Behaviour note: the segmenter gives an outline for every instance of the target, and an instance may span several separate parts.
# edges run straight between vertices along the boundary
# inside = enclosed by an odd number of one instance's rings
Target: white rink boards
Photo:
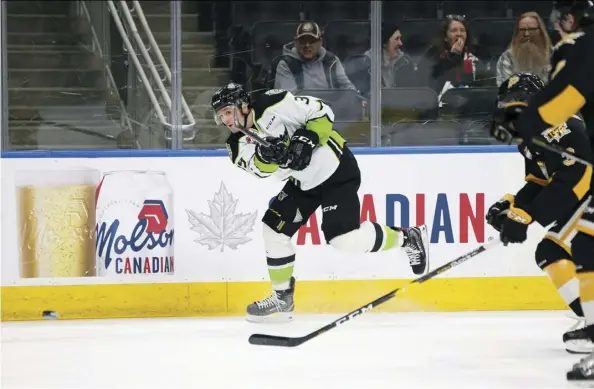
[[[225,316],[244,315],[246,305],[270,293],[261,221],[270,201],[285,184],[275,179],[260,180],[233,166],[224,150],[138,151],[117,150],[108,152],[62,152],[14,153],[2,159],[2,245],[1,250],[2,320],[41,320],[45,311],[55,312],[60,319],[96,319],[158,317]],[[389,225],[408,226],[426,223],[430,232],[432,269],[472,250],[498,233],[485,223],[485,214],[489,206],[507,192],[515,192],[525,183],[521,155],[508,147],[446,147],[359,149],[355,151],[362,174],[360,219]],[[532,226],[526,244],[495,248],[433,280],[403,303],[394,300],[377,309],[381,312],[408,312],[411,304],[423,311],[475,311],[565,309],[565,304],[534,260],[534,249],[545,231],[539,226]],[[318,209],[293,238],[298,254],[295,269],[297,314],[340,314],[408,283],[414,276],[402,249],[364,255],[343,253],[326,244],[321,230],[322,212]],[[148,186],[150,190],[132,190],[124,185],[97,185],[98,201],[86,180],[69,187],[48,179],[56,174],[63,176],[76,169],[92,172],[94,177],[106,177],[111,172],[162,170],[168,184]],[[102,199],[129,211],[108,218],[100,205]],[[18,185],[24,171],[38,177],[37,186],[22,188]],[[40,208],[33,198],[60,199]],[[155,250],[153,242],[170,243],[173,247]],[[171,187],[172,201],[163,196]]]

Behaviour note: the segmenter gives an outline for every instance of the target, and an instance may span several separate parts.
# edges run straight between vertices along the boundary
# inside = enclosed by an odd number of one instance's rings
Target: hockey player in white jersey
[[[278,89],[254,92],[248,95],[240,85],[231,83],[216,91],[211,102],[217,124],[224,124],[231,132],[226,144],[231,160],[235,165],[259,178],[274,177],[289,181],[271,202],[262,219],[267,264],[273,292],[270,296],[247,306],[247,319],[251,321],[278,320],[291,319],[294,308],[293,298],[295,287],[293,272],[296,251],[290,239],[318,208],[322,206],[323,216],[322,229],[327,243],[337,249],[354,253],[369,253],[401,248],[405,251],[414,274],[421,275],[428,271],[429,244],[426,226],[399,228],[368,221],[360,224],[360,201],[357,193],[361,182],[360,171],[356,160],[343,138],[333,129],[334,112],[323,100],[309,96],[295,96],[287,91]],[[250,130],[271,144],[267,147],[255,143],[240,130]]]

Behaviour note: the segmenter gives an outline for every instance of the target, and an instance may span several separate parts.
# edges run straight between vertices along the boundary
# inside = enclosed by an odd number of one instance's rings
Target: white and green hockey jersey
[[[334,114],[330,107],[318,98],[310,96],[296,96],[285,90],[272,89],[267,91],[252,93],[252,109],[254,113],[254,126],[252,130],[262,137],[271,136],[289,140],[298,129],[303,128],[316,132],[319,137],[319,144],[314,150],[310,164],[304,170],[296,171],[274,164],[267,164],[255,157],[256,144],[247,136],[240,132],[231,134],[227,140],[227,149],[232,162],[244,170],[258,177],[263,178],[273,176],[281,180],[292,178],[302,190],[309,190],[321,184],[333,174],[338,167],[345,143],[344,139],[333,129]]]

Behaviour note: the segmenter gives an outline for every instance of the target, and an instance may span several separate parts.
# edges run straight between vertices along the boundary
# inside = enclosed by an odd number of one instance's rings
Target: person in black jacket
[[[413,60],[403,49],[403,35],[398,25],[393,26],[382,24],[382,49],[381,72],[381,88],[420,86],[417,76],[417,66]],[[362,95],[369,98],[371,91],[371,49],[362,54],[351,56],[344,61],[345,70],[347,75]]]
[[[440,36],[428,50],[426,54],[419,63],[420,78],[440,96],[448,89],[472,85],[475,81],[479,62],[478,58],[474,55],[475,49],[473,38],[469,29],[468,23],[464,17],[457,15],[448,15],[443,22]]]

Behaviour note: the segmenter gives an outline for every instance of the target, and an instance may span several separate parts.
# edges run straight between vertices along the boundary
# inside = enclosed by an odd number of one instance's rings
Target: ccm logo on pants
[[[323,208],[322,211],[325,212],[332,211],[337,209],[337,205],[331,205],[333,206],[328,206]]]

